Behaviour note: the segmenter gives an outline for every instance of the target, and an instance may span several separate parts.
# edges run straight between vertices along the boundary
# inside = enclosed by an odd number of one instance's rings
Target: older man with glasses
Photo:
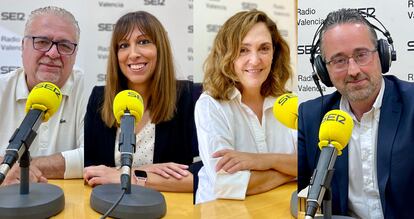
[[[29,149],[32,159],[30,169],[30,180],[34,182],[46,182],[48,178],[81,178],[83,166],[83,122],[86,109],[86,99],[84,95],[83,74],[78,71],[74,71],[73,67],[75,62],[80,33],[79,26],[73,15],[64,9],[56,7],[44,7],[32,11],[27,21],[22,42],[22,55],[23,67],[9,73],[0,76],[0,112],[2,116],[0,120],[0,161],[2,161],[9,140],[25,116],[25,105],[29,93],[37,83],[48,81],[56,85],[60,88],[63,95],[60,107],[53,117],[48,121],[41,124],[38,130],[38,134]],[[20,182],[19,165],[14,165],[2,185],[6,185]]]

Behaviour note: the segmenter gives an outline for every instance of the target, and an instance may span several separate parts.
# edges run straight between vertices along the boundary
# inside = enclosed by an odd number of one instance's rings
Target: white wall
[[[4,74],[22,65],[21,60],[21,40],[27,18],[31,11],[37,8],[52,5],[62,7],[73,13],[79,23],[81,31],[81,36],[75,68],[85,72],[87,88],[91,90],[94,85],[103,85],[105,79],[108,49],[111,35],[112,26],[118,18],[128,12],[140,10],[144,10],[153,14],[159,19],[166,29],[170,38],[177,71],[177,78],[182,79],[188,79],[200,82],[203,77],[202,64],[207,56],[210,47],[219,27],[231,16],[239,11],[255,8],[265,11],[276,22],[284,37],[288,42],[291,49],[293,70],[296,70],[297,57],[296,45],[297,39],[295,19],[296,21],[296,6],[294,1],[288,0],[151,0],[73,0],[69,1],[59,0],[0,0],[0,74]],[[297,88],[296,79],[290,85],[293,90]]]
[[[111,36],[112,25],[120,17],[128,12],[142,10],[150,12],[158,18],[167,30],[171,42],[178,78],[193,78],[193,63],[191,50],[193,45],[192,39],[193,39],[192,29],[193,21],[193,0],[187,0],[78,0],[72,0],[68,1],[60,0],[0,0],[0,74],[6,73],[10,70],[22,65],[21,58],[21,39],[23,35],[24,26],[31,11],[37,8],[52,5],[64,8],[74,14],[80,25],[81,34],[78,53],[75,68],[84,71],[86,76],[87,88],[91,90],[94,85],[104,85],[106,71],[108,48]]]
[[[253,9],[257,9],[263,11],[276,22],[277,25],[283,36],[288,43],[291,49],[292,65],[295,73],[297,60],[296,51],[297,34],[296,33],[295,14],[296,6],[294,1],[288,0],[205,0],[196,0],[194,3],[194,43],[195,47],[194,56],[195,81],[202,81],[203,75],[198,73],[203,72],[203,64],[208,55],[211,46],[220,26],[229,18],[237,12]],[[289,87],[295,90],[296,88],[296,79]]]
[[[387,74],[392,74],[403,80],[414,81],[414,0],[399,0],[395,1],[385,0],[344,0],[298,0],[298,7],[298,69],[298,91],[301,101],[314,98],[320,96],[310,76],[312,71],[309,59],[309,51],[313,36],[318,26],[330,11],[336,10],[342,8],[355,8],[376,16],[384,25],[389,31],[394,41],[394,46],[397,53],[397,61],[392,63],[390,70]],[[330,93],[334,91],[334,88],[327,89],[324,85],[325,93]],[[367,19],[378,27],[381,26],[372,19]],[[381,33],[377,33],[379,38],[386,39]],[[308,22],[312,24],[305,24]]]

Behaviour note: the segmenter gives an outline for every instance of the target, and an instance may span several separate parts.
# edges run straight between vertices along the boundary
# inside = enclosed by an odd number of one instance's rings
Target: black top
[[[194,105],[199,93],[198,88],[194,88],[192,81],[177,81],[177,96],[176,111],[174,117],[170,120],[155,125],[155,139],[153,163],[175,162],[182,164],[191,165],[193,161],[193,157],[198,156],[196,131],[194,120]],[[101,109],[103,104],[104,92],[104,86],[95,86],[92,92],[88,103],[84,126],[84,160],[85,166],[98,165],[115,166],[114,154],[115,146],[116,132],[117,128],[106,126],[101,117]]]

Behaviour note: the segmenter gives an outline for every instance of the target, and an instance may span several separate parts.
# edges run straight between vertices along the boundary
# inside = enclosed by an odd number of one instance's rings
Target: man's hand
[[[62,179],[64,178],[65,166],[65,161],[61,153],[58,153],[47,156],[42,156],[33,158],[30,165],[31,165],[35,166],[42,171],[44,177],[51,179]]]
[[[137,169],[156,174],[161,176],[167,179],[171,177],[173,177],[177,179],[181,179],[187,176],[191,173],[186,169],[188,169],[188,165],[179,164],[171,162],[167,163],[161,163],[144,165],[137,168]]]
[[[8,173],[2,185],[2,186],[20,183],[20,168],[17,162],[11,169]],[[44,177],[41,171],[36,165],[32,164],[31,163],[29,170],[29,176],[30,182],[36,182],[47,183],[47,178]]]

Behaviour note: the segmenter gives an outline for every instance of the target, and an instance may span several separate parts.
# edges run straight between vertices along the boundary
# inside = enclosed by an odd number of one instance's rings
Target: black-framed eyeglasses
[[[25,36],[25,38],[31,38],[33,43],[33,48],[36,50],[40,51],[45,52],[49,51],[52,47],[55,44],[60,55],[72,55],[74,52],[76,48],[77,44],[66,40],[60,41],[55,41],[51,40],[46,37],[38,36]]]
[[[351,56],[344,56],[346,55],[337,56],[326,62],[327,65],[331,65],[335,71],[342,71],[348,69],[349,63],[349,59],[352,58],[359,66],[363,66],[368,64],[372,61],[373,55],[373,53],[377,51],[377,49],[370,50],[366,49],[363,50],[360,50],[356,52]]]

